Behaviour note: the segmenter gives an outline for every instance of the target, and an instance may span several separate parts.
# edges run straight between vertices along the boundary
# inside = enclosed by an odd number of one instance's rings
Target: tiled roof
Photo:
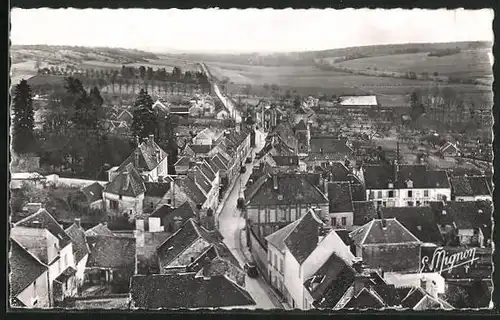
[[[402,300],[401,303],[402,307],[407,308],[414,308],[426,295],[426,294],[422,288],[418,287],[413,287],[409,292]]]
[[[188,147],[196,154],[206,154],[210,152],[213,148],[215,146],[211,145],[198,145],[192,144]]]
[[[351,185],[352,200],[355,201],[365,201],[366,199],[366,190],[363,184],[359,183],[352,183],[351,181],[350,187]]]
[[[172,219],[175,217],[180,217],[185,221],[186,221],[191,218],[195,217],[195,212],[191,206],[188,201],[186,201],[180,206],[176,208],[173,208],[168,205],[164,205],[159,208],[152,213],[150,217],[157,217],[163,219],[168,216],[172,217]]]
[[[87,237],[92,236],[114,236],[113,232],[107,227],[107,225],[100,223],[99,224],[85,231],[85,234]]]
[[[53,216],[44,209],[42,209],[37,212],[21,220],[15,224],[15,226],[22,227],[31,228],[46,229],[58,239],[60,248],[64,248],[71,242],[71,238],[67,235],[62,226],[55,220]]]
[[[161,198],[162,197],[170,190],[170,184],[169,182],[163,183],[165,182],[144,182],[145,190],[145,196]]]
[[[206,197],[199,188],[196,184],[191,178],[186,177],[176,180],[175,182],[188,197],[190,199],[197,204],[202,204],[206,201]]]
[[[388,189],[388,182],[396,182],[394,187],[407,188],[407,181],[410,180],[413,182],[413,188],[450,188],[447,172],[443,171],[427,170],[426,165],[398,165],[399,168],[397,181],[395,181],[395,168],[391,165],[367,165],[364,172],[365,184],[368,189]]]
[[[384,301],[380,299],[377,294],[373,291],[366,288],[363,288],[356,296],[352,297],[349,301],[345,306],[344,309],[379,309],[384,307],[385,305]]]
[[[284,250],[285,246],[285,241],[288,236],[296,227],[299,223],[300,219],[289,224],[273,233],[269,235],[265,238],[268,242],[278,249],[282,251]]]
[[[379,219],[374,219],[374,220],[355,230],[350,233],[351,238],[359,245],[374,244],[396,244],[420,242],[414,235],[403,226],[400,222],[395,219],[384,219],[386,224],[386,229],[383,228],[383,220]]]
[[[346,291],[350,289],[355,279],[356,272],[350,267],[342,267],[342,264],[336,261],[335,268],[325,268],[326,270],[321,273],[325,274],[325,280],[327,274],[331,280],[329,285],[324,289],[323,293],[313,304],[316,308],[325,309],[333,309],[339,302],[346,293]],[[338,267],[341,271],[337,271]],[[331,261],[329,264],[331,265]],[[315,274],[319,274],[318,272]]]
[[[302,119],[294,126],[294,130],[298,131],[302,131],[307,130],[307,127],[303,120]]]
[[[297,156],[274,156],[272,157],[277,166],[298,166],[299,164],[299,157]]]
[[[203,161],[201,165],[199,167],[203,174],[208,178],[210,182],[213,182],[216,176],[214,170],[217,170],[212,168],[208,163],[207,161]]]
[[[304,283],[304,287],[309,291],[314,301],[319,302],[332,287],[336,288],[336,292],[339,296],[333,299],[338,300],[351,285],[354,278],[355,272],[344,260],[334,253],[329,257],[326,261],[314,274],[311,278],[307,279]],[[342,281],[346,279],[346,275],[350,281]]]
[[[116,194],[124,196],[136,197],[141,194],[143,194],[146,190],[143,179],[131,163],[126,165],[124,169],[115,176],[111,182],[106,185],[104,192],[109,193]]]
[[[92,247],[87,263],[87,267],[122,269],[131,269],[135,268],[136,244],[136,238],[111,236],[102,236],[97,238],[96,244]]]
[[[364,168],[364,178],[367,189],[387,189],[389,181],[394,183],[394,170],[392,166],[388,165],[366,165]]]
[[[87,200],[87,201],[91,203],[102,199],[102,193],[104,189],[102,185],[97,182],[94,183],[81,189],[81,192],[86,196]]]
[[[210,180],[204,175],[201,169],[197,166],[196,167],[192,169],[195,171],[194,174],[195,181],[198,186],[202,189],[204,193],[208,194],[212,188],[212,184]]]
[[[47,267],[43,265],[40,261],[36,259],[18,243],[15,240],[11,239],[10,244],[10,254],[8,262],[9,262],[10,276],[9,282],[11,295],[15,297],[19,294],[45,272],[47,271]]]
[[[343,241],[346,246],[349,246],[354,243],[350,236],[348,231],[344,229],[338,229],[334,230],[342,241]]]
[[[353,201],[354,225],[361,226],[371,221],[372,220],[377,218],[377,214],[375,206],[373,201]]]
[[[486,176],[463,176],[461,177],[454,177],[450,178],[451,185],[455,196],[471,196],[469,197],[484,195],[492,195]]]
[[[295,258],[299,264],[302,264],[305,260],[314,250],[318,246],[319,232],[319,228],[322,224],[321,220],[316,216],[313,210],[309,210],[300,220],[297,225],[285,239],[285,244],[289,251]]]
[[[310,145],[311,153],[332,153],[336,154],[349,155],[353,152],[351,148],[347,146],[347,140],[343,139],[338,139],[333,137],[323,136],[310,137]]]
[[[324,167],[316,167],[315,170],[321,172],[325,174],[325,177],[328,177],[330,181],[350,181],[351,179],[349,175],[349,170],[347,169],[343,163],[336,161]]]
[[[82,227],[77,226],[76,224],[73,224],[69,227],[65,231],[71,239],[73,245],[73,249],[74,259],[76,263],[80,262],[85,256],[89,254],[90,250],[86,240],[85,231]]]
[[[349,182],[329,182],[328,185],[329,210],[330,213],[347,212],[353,212],[352,197],[351,188]]]
[[[223,156],[219,154],[215,154],[211,159],[216,165],[220,170],[226,170],[228,169],[229,161]]]
[[[131,297],[135,307],[146,309],[171,308],[200,308],[219,307],[242,306],[249,306],[257,304],[245,290],[223,276],[215,276],[205,279],[202,277],[196,277],[192,274],[172,275],[133,276],[131,282]]]
[[[381,207],[381,212],[384,218],[395,218],[406,228],[422,242],[439,244],[443,243],[443,239],[437,223],[435,220],[434,215],[430,207]]]
[[[189,165],[191,161],[190,157],[186,156],[183,156],[178,159],[178,161],[173,165],[178,166],[189,166]]]
[[[160,148],[156,142],[149,139],[141,143],[121,165],[119,166],[118,171],[127,170],[126,168],[128,164],[135,165],[136,153],[139,155],[139,168],[135,169],[145,169],[148,171],[150,171],[157,167],[167,156],[167,154],[164,150]]]
[[[65,283],[67,283],[65,282],[76,274],[76,269],[70,266],[69,266],[54,280],[62,284]]]
[[[321,191],[310,182],[307,176],[303,174],[287,173],[278,173],[274,176],[277,180],[277,189],[274,189],[274,177],[264,176],[255,182],[255,186],[252,186],[252,190],[245,190],[246,201],[253,205],[266,205],[289,204],[299,203],[306,204],[318,204],[327,203],[328,200]]]

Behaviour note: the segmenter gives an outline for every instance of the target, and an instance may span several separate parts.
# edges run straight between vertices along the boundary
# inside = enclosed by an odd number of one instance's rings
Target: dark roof
[[[171,112],[169,113],[177,113],[182,114],[189,113],[189,107],[185,107],[179,106],[175,107],[171,106],[169,111]]]
[[[159,208],[152,213],[149,217],[154,217],[161,218],[162,220],[168,216],[172,218],[177,217],[181,217],[186,222],[189,218],[193,218],[195,216],[195,212],[187,200],[180,206],[176,208],[173,208],[169,205],[164,205]]]
[[[272,157],[275,162],[277,166],[298,166],[299,164],[299,157],[297,156],[274,156]]]
[[[31,228],[46,229],[58,239],[60,248],[64,248],[71,242],[71,238],[67,235],[63,228],[53,217],[53,216],[44,209],[42,209],[37,212],[21,220],[15,224],[15,226],[22,227]]]
[[[119,172],[113,179],[111,182],[106,185],[104,192],[109,193],[116,194],[124,196],[136,197],[141,194],[143,194],[146,190],[143,179],[131,163],[130,163],[125,166],[124,170]]]
[[[178,159],[178,161],[173,165],[178,166],[189,166],[189,165],[191,161],[190,157],[186,156],[183,156]]]
[[[361,226],[371,221],[372,220],[377,218],[377,212],[373,201],[353,201],[353,205],[354,225]]]
[[[290,233],[285,240],[285,244],[291,253],[295,258],[299,264],[302,264],[305,260],[314,250],[318,246],[319,232],[319,228],[322,224],[321,220],[314,214],[312,210],[309,210],[300,220],[296,227]]]
[[[158,146],[158,144],[150,139],[141,143],[131,154],[119,167],[117,171],[127,170],[128,172],[127,165],[130,164],[135,165],[136,153],[139,157],[139,168],[135,169],[145,169],[148,171],[150,171],[157,167],[167,156],[166,152]]]
[[[216,177],[215,172],[216,168],[212,168],[208,163],[207,161],[203,161],[201,165],[199,165],[199,167],[202,173],[208,178],[210,182],[214,181],[215,177]]]
[[[422,288],[418,287],[415,287],[410,290],[410,292],[402,299],[401,303],[402,307],[407,308],[414,308],[426,295]]]
[[[347,139],[337,139],[336,137],[320,136],[310,137],[310,148],[312,153],[323,153],[346,154],[352,154],[352,149],[347,146]]]
[[[330,213],[347,212],[353,212],[352,199],[351,187],[349,182],[329,182],[328,185],[329,210]]]
[[[145,190],[145,196],[152,197],[162,198],[170,189],[170,182],[165,182],[167,183],[161,182],[144,182]]]
[[[345,279],[340,276],[351,275],[353,280],[354,278],[355,271],[341,258],[333,252],[330,257],[326,261],[314,274],[311,278],[307,279],[304,283],[304,287],[309,291],[314,301],[320,300],[331,287],[336,287],[340,295],[339,299],[350,286],[353,283],[349,281],[341,281]]]
[[[54,280],[60,283],[67,283],[65,282],[76,274],[76,268],[75,270],[74,268],[70,266],[68,267]]]
[[[214,146],[212,145],[198,145],[192,144],[188,147],[196,154],[206,154],[212,150]]]
[[[42,264],[41,262],[36,259],[18,243],[15,240],[11,239],[10,244],[10,252],[9,261],[10,277],[9,281],[11,293],[12,296],[16,296],[21,293],[24,289],[32,283],[46,271],[47,271],[47,267]]]
[[[445,203],[444,208],[442,202],[431,202],[431,206],[438,224],[447,224],[451,225],[453,221],[459,229],[467,229],[482,228],[486,240],[490,238],[492,226],[492,203],[488,201],[450,201]],[[443,216],[443,209],[447,213]]]
[[[290,204],[296,203],[309,204],[316,204],[327,203],[328,201],[322,192],[309,181],[311,179],[307,175],[291,173],[278,173],[273,176],[277,179],[277,190],[274,189],[273,178],[268,175],[260,177],[249,189],[245,190],[245,195],[246,201],[250,203],[250,205],[267,205]]]
[[[96,239],[96,242],[92,248],[87,263],[86,267],[109,268],[124,268],[126,269],[135,268],[136,243],[135,238],[112,236],[101,236]]]
[[[304,121],[304,120],[301,119],[294,127],[294,130],[299,131],[303,131],[307,130],[307,127]]]
[[[356,273],[353,268],[348,266],[344,266],[337,261],[335,268],[330,266],[332,262],[324,264],[328,266],[324,269],[326,269],[323,273],[329,275],[332,280],[323,293],[313,304],[316,308],[332,309],[335,307],[353,283],[355,279]],[[341,271],[337,271],[338,268]],[[320,273],[318,271],[316,274]]]
[[[285,247],[285,240],[300,222],[300,219],[299,219],[285,226],[271,234],[266,237],[267,242],[271,244],[278,249],[282,251]]]
[[[373,291],[366,288],[363,288],[356,296],[352,297],[349,301],[344,307],[346,309],[379,309],[384,307],[385,305],[384,301],[381,301],[379,297]]]
[[[73,224],[69,227],[65,231],[71,239],[73,246],[73,251],[75,263],[80,262],[82,258],[89,254],[90,250],[86,240],[85,231],[82,227],[77,226],[76,224]]]
[[[113,232],[107,227],[107,225],[100,223],[95,226],[85,231],[85,234],[87,237],[92,236],[114,236]]]
[[[318,171],[322,172],[328,177],[330,181],[350,181],[351,179],[349,175],[350,173],[349,171],[343,163],[336,161],[333,162],[323,167],[318,167],[314,168]]]
[[[359,183],[352,183],[351,181],[350,186],[351,186],[352,200],[355,201],[365,201],[366,199],[366,190],[363,184]]]
[[[199,188],[196,184],[191,178],[185,177],[186,178],[177,179],[175,182],[182,190],[188,197],[190,199],[197,204],[202,204],[206,201],[206,197]]]
[[[470,196],[491,195],[491,191],[488,183],[488,179],[484,176],[463,176],[461,177],[454,177],[450,178],[451,185],[455,196]]]
[[[394,187],[407,188],[407,181],[411,180],[413,183],[413,188],[449,188],[450,186],[447,173],[445,171],[427,170],[426,165],[398,165],[399,170],[397,177],[397,181],[395,181],[395,169],[393,165],[383,164],[385,165],[367,165],[364,169],[364,176],[366,187],[369,189],[388,189],[388,182],[394,182]]]
[[[212,187],[211,181],[206,177],[198,166],[197,166],[193,168],[195,181],[200,188],[206,193],[208,194],[210,191]]]
[[[406,228],[422,242],[439,244],[443,243],[443,239],[437,223],[435,220],[434,215],[430,207],[381,207],[381,212],[384,218],[395,218]]]
[[[228,169],[228,167],[229,161],[223,156],[219,154],[215,154],[211,159],[215,165],[220,169],[218,170],[224,170]]]
[[[102,193],[104,189],[102,185],[97,182],[94,183],[81,189],[81,192],[86,196],[87,200],[87,201],[91,203],[102,199]]]
[[[202,277],[197,277],[192,273],[188,274],[176,275],[165,275],[133,276],[131,282],[131,297],[135,307],[147,309],[170,308],[200,308],[219,307],[242,306],[248,306],[257,304],[245,290],[223,276],[215,276],[205,279]]]
[[[166,265],[175,259],[178,255],[191,246],[193,242],[200,238],[200,235],[198,231],[198,227],[193,219],[189,219],[186,223],[183,224],[181,228],[164,241],[157,249],[157,253],[160,261],[161,261]]]
[[[335,230],[334,230],[340,238],[345,244],[347,246],[351,246],[349,245],[353,244],[353,241],[349,235],[349,233],[347,230],[343,229],[337,229]]]
[[[374,219],[374,220],[355,230],[350,233],[351,238],[359,245],[372,244],[387,244],[408,243],[419,242],[419,240],[398,221],[395,219],[385,219],[386,229],[383,228],[383,220],[379,219]]]

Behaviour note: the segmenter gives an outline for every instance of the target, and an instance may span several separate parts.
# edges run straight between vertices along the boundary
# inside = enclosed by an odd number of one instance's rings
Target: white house
[[[449,179],[446,171],[429,170],[423,165],[368,165],[364,169],[359,171],[357,175],[362,175],[361,181],[364,181],[366,188],[366,200],[371,200],[375,202],[376,206],[391,206],[395,207],[412,206],[427,206],[432,201],[448,201],[451,197],[451,188]]]

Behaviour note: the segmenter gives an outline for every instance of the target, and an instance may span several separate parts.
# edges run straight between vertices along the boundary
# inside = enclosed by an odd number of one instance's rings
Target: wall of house
[[[259,241],[256,236],[251,230],[250,226],[247,225],[247,231],[249,235],[251,253],[262,275],[268,276],[267,263],[268,265],[267,258],[267,248],[263,247]]]
[[[104,209],[104,203],[102,199],[99,200],[91,203],[90,204],[90,208],[93,209]]]
[[[420,206],[428,205],[428,201],[441,201],[444,195],[448,201],[451,199],[451,188],[404,188],[402,189],[370,189],[366,191],[366,199],[370,201],[370,193],[373,193],[373,199],[376,205],[378,204],[390,207],[403,207],[408,206],[409,201],[413,202],[413,206],[416,206],[418,200],[420,202]],[[393,196],[389,198],[389,192],[393,191]],[[411,198],[408,195],[408,191],[412,192]],[[425,196],[425,191],[427,191],[429,195]]]
[[[46,176],[47,180],[47,182],[57,187],[67,187],[82,188],[90,185],[96,182],[104,186],[108,183],[107,181],[91,180],[84,179],[68,178],[63,178],[56,174],[54,174]]]
[[[267,253],[268,255],[267,259],[268,263],[267,262],[268,274],[265,276],[269,277],[269,281],[271,285],[284,295],[284,265],[285,259],[284,254],[278,249],[272,245],[268,243],[268,249]]]
[[[84,282],[86,265],[88,259],[88,255],[87,253],[76,265],[76,277],[78,286],[80,287],[82,286]]]
[[[342,229],[344,228],[348,230],[351,230],[353,225],[353,212],[341,212],[337,213],[328,213],[327,218],[328,223],[334,228],[337,229]],[[346,223],[342,225],[342,218],[345,218]],[[335,218],[335,224],[334,226],[333,220]]]
[[[45,272],[38,277],[35,281],[24,289],[17,297],[23,304],[30,308],[36,307],[45,308],[51,306],[50,300],[48,280],[48,274],[49,273]],[[35,297],[37,301],[36,305],[33,304]]]
[[[182,190],[177,184],[173,183],[172,182],[169,192],[167,192],[161,200],[157,204],[155,208],[156,210],[159,206],[160,207],[163,205],[169,204],[174,207],[178,207],[184,203],[184,202],[188,201],[193,205],[195,205]]]
[[[192,262],[191,259],[195,260],[205,251],[210,247],[210,244],[202,238],[199,238],[184,251],[174,260],[168,264],[169,267],[186,266]],[[163,269],[163,264],[162,267]]]
[[[297,261],[293,256],[288,249],[285,249],[285,254],[284,285],[287,291],[288,297],[288,304],[297,308],[302,309],[304,300],[303,295],[304,288],[303,287],[303,279],[301,267]],[[292,304],[292,298],[294,302]]]
[[[432,284],[433,280],[435,283],[435,288],[437,293],[441,294],[445,294],[445,278],[438,273],[414,273],[406,274],[391,272],[384,272],[383,276],[385,281],[389,284],[393,284],[397,287],[403,287],[412,286],[421,287],[421,279],[425,279],[428,285]]]
[[[362,260],[372,268],[380,268],[386,272],[407,271],[407,272],[414,271],[419,271],[420,261],[420,244],[402,244],[388,245],[384,244],[382,245],[364,245],[362,249]]]
[[[103,199],[105,203],[105,210],[110,213],[114,213],[117,216],[123,214],[125,210],[129,215],[131,210],[133,216],[139,215],[143,213],[143,208],[144,194],[142,194],[134,198],[135,197],[122,196],[122,198],[118,195],[105,192],[103,194]],[[114,200],[118,202],[118,209],[116,210],[111,209],[110,204],[110,200]]]

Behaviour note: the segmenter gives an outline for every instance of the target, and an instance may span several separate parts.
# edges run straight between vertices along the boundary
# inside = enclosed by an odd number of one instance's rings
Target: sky
[[[242,9],[220,10],[216,9],[166,10],[138,9],[39,9],[22,9],[14,8],[11,12],[11,44],[34,44],[120,47],[146,50],[156,52],[214,52],[218,53],[307,51],[369,45],[426,42],[493,41],[492,23],[494,14],[492,10],[444,10],[408,10],[398,9],[386,10],[352,9],[337,10],[329,9],[304,10]]]

